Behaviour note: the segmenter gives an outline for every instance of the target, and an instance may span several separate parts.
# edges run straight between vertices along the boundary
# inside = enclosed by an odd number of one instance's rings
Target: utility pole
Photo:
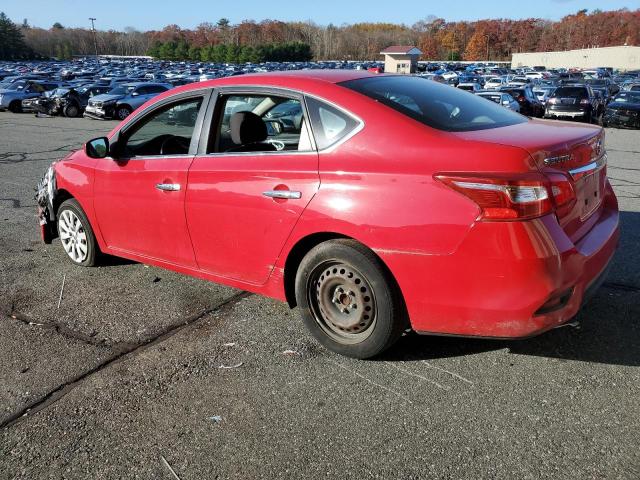
[[[96,32],[94,24],[94,21],[97,19],[94,17],[90,17],[89,20],[90,20],[92,25],[92,29],[94,44],[95,53],[96,59],[98,56],[98,50],[97,45]]]
[[[486,38],[486,60],[489,61],[490,59],[490,34],[484,34],[484,35]]]

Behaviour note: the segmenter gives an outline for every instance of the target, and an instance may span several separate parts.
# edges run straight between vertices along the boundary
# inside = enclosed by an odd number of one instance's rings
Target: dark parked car
[[[527,116],[539,118],[543,117],[545,112],[545,108],[533,91],[531,85],[525,85],[520,87],[515,87],[511,86],[501,87],[499,91],[505,92],[511,95],[518,103],[520,107],[520,113]]]
[[[61,88],[54,91],[52,95],[47,98],[39,99],[38,103],[39,107],[38,112],[51,115],[57,115],[69,117],[76,117],[81,116],[89,101],[92,97],[109,92],[112,88],[105,85],[90,85],[74,89],[76,88]]]
[[[585,85],[567,85],[559,87],[552,93],[547,101],[546,107],[545,118],[581,120],[591,123],[597,122],[598,118],[600,101],[589,86]]]
[[[611,103],[608,105],[603,118],[603,126],[613,126],[631,128],[640,128],[640,92],[632,92],[621,92],[615,96]]]
[[[123,120],[135,110],[152,98],[172,88],[170,84],[149,83],[143,82],[138,82],[129,84],[123,84],[105,94],[98,95],[91,99],[85,109],[84,116],[92,118],[103,119],[113,118],[114,119]]]

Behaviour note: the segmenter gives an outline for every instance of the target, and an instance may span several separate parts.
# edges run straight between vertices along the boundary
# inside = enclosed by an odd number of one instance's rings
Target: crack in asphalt
[[[4,201],[11,202],[12,204],[12,208],[15,209],[22,208],[20,199],[14,198],[0,198],[0,202]]]
[[[617,290],[629,292],[640,292],[640,287],[634,285],[630,285],[622,283],[614,282],[605,282],[604,281],[603,286],[607,288]]]
[[[109,348],[117,352],[123,352],[134,348],[137,344],[126,342],[109,343],[106,339],[99,340],[91,336],[71,329],[59,322],[46,322],[38,321],[22,313],[15,310],[15,306],[12,305],[8,316],[29,326],[38,326],[48,330],[54,331],[64,337],[82,342],[93,346]]]
[[[8,152],[0,153],[0,164],[14,164],[29,161],[42,161],[47,159],[29,159],[29,156],[33,155],[52,154],[63,152],[70,152],[78,148],[78,145],[74,143],[66,145],[50,150],[31,152]]]
[[[205,317],[211,314],[226,311],[243,299],[253,295],[249,292],[240,292],[213,306],[184,319],[180,322],[170,326],[153,336],[135,344],[120,344],[123,348],[98,365],[78,375],[31,402],[19,411],[11,415],[0,424],[0,429],[6,429],[19,423],[56,403],[81,383],[95,374],[116,363],[124,360],[141,352],[150,347],[155,346],[165,341],[189,326],[194,324]],[[83,334],[77,334],[72,338],[82,339]],[[17,320],[24,321],[15,315]]]

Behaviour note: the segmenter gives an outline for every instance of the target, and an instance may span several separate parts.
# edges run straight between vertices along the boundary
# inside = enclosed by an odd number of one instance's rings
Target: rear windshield
[[[417,77],[403,76],[383,76],[341,82],[340,85],[358,92],[430,127],[446,131],[468,131],[488,129],[524,123],[528,120],[520,115],[470,93],[436,82]]]
[[[494,95],[482,94],[480,96],[486,99],[488,99],[496,103],[500,103],[501,101],[501,96],[499,95]]]
[[[564,98],[587,98],[588,94],[587,89],[583,87],[558,87],[552,95],[553,97]]]

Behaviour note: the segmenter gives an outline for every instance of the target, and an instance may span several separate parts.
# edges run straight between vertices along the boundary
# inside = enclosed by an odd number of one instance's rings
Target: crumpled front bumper
[[[55,176],[54,161],[36,187],[36,194],[34,198],[37,202],[38,208],[38,218],[41,232],[41,236],[44,243],[49,244],[57,235],[57,231],[55,225],[55,221],[54,200],[57,188]]]

